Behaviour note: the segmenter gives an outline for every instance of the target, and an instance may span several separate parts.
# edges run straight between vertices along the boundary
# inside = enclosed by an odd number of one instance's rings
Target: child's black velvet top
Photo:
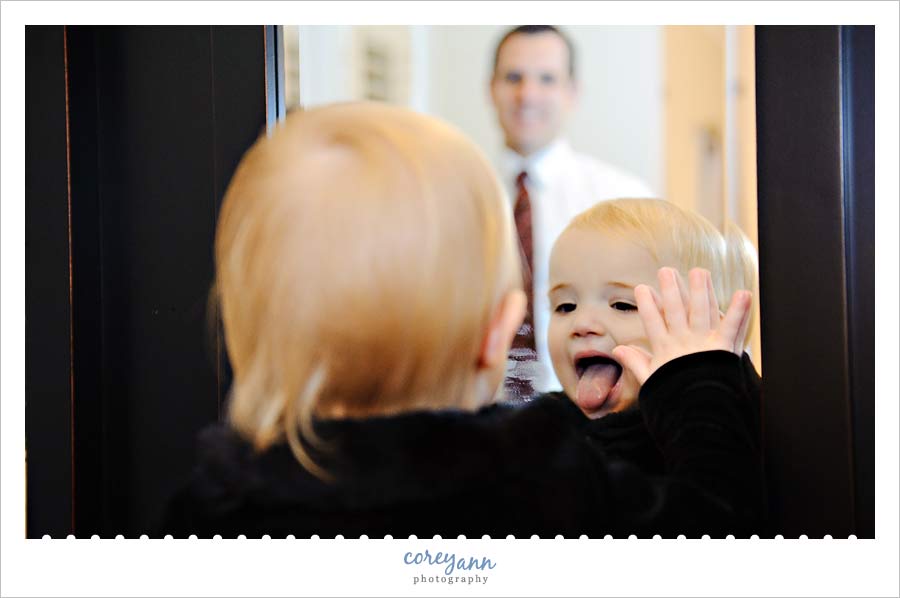
[[[757,532],[764,503],[756,409],[758,388],[749,380],[739,357],[725,351],[691,354],[662,366],[644,385],[640,398],[643,422],[664,463],[665,475],[654,475],[606,450],[586,433],[590,424],[568,400],[545,396],[520,406],[491,405],[475,413],[453,411],[417,412],[389,417],[318,422],[316,431],[329,447],[315,457],[335,478],[333,482],[322,481],[299,466],[287,445],[279,444],[260,455],[226,426],[212,427],[201,436],[199,463],[189,483],[170,501],[160,534],[236,537],[239,533],[247,536],[346,537],[445,537],[530,537],[628,535],[746,536]]]
[[[631,408],[625,411],[610,414],[598,419],[588,420],[563,391],[546,393],[540,396],[565,401],[570,407],[570,413],[575,424],[584,426],[584,433],[597,448],[601,449],[607,458],[625,460],[637,466],[646,473],[655,474],[664,474],[666,469],[662,453],[650,433],[641,410],[639,401]],[[752,430],[759,430],[759,399],[761,391],[761,380],[748,354],[744,353],[742,357],[742,371],[741,376],[748,396],[757,402],[756,408],[747,410],[748,422]]]

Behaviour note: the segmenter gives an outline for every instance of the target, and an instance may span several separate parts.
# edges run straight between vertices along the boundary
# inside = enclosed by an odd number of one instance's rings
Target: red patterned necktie
[[[517,197],[514,209],[514,217],[519,239],[522,259],[522,267],[524,288],[528,298],[528,307],[525,324],[533,325],[533,242],[532,229],[533,224],[530,198],[525,182],[527,178],[527,173],[523,171],[516,178]],[[533,326],[531,326],[530,341],[530,347],[534,350]]]
[[[510,352],[510,361],[505,384],[507,398],[514,400],[527,400],[535,393],[533,384],[536,373],[537,357],[535,346],[533,310],[533,239],[532,230],[533,226],[531,202],[526,184],[527,172],[521,172],[516,179],[517,198],[514,208],[514,216],[520,244],[524,287],[528,300],[528,306],[526,316],[515,337]]]

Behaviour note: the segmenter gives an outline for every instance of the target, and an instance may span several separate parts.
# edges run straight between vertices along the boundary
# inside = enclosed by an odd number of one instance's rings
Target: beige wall
[[[757,221],[754,28],[750,26],[669,26],[664,28],[664,95],[666,198],[684,208],[697,211],[722,229],[729,219],[740,227],[758,249]],[[758,312],[751,335],[751,352],[757,368],[762,371]]]
[[[700,212],[718,226],[722,225],[722,159],[725,117],[724,50],[724,27],[681,27],[669,26],[664,31],[664,47],[665,79],[664,86],[666,165],[666,198],[682,207]]]
[[[737,27],[737,68],[738,84],[736,90],[736,112],[739,155],[737,161],[739,165],[737,187],[737,222],[758,250],[757,174],[756,165],[756,137],[755,42],[753,25]],[[761,373],[762,368],[759,304],[758,299],[756,303],[755,324],[752,334],[751,348],[757,368]]]

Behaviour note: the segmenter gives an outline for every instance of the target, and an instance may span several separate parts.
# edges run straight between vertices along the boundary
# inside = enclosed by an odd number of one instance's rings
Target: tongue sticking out
[[[578,383],[576,403],[585,408],[592,409],[599,408],[607,399],[611,389],[617,381],[619,376],[619,369],[611,363],[591,364],[586,368]]]

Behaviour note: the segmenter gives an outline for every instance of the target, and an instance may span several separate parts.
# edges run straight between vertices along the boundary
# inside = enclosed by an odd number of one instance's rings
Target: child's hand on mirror
[[[709,271],[697,267],[689,272],[689,284],[685,285],[676,269],[666,267],[657,271],[661,294],[645,284],[635,287],[635,297],[651,348],[651,354],[635,346],[621,345],[613,349],[613,355],[625,367],[631,371],[641,385],[663,364],[682,356],[703,351],[722,350],[742,354],[750,312],[750,292],[738,290],[733,296],[727,312],[721,318]]]

